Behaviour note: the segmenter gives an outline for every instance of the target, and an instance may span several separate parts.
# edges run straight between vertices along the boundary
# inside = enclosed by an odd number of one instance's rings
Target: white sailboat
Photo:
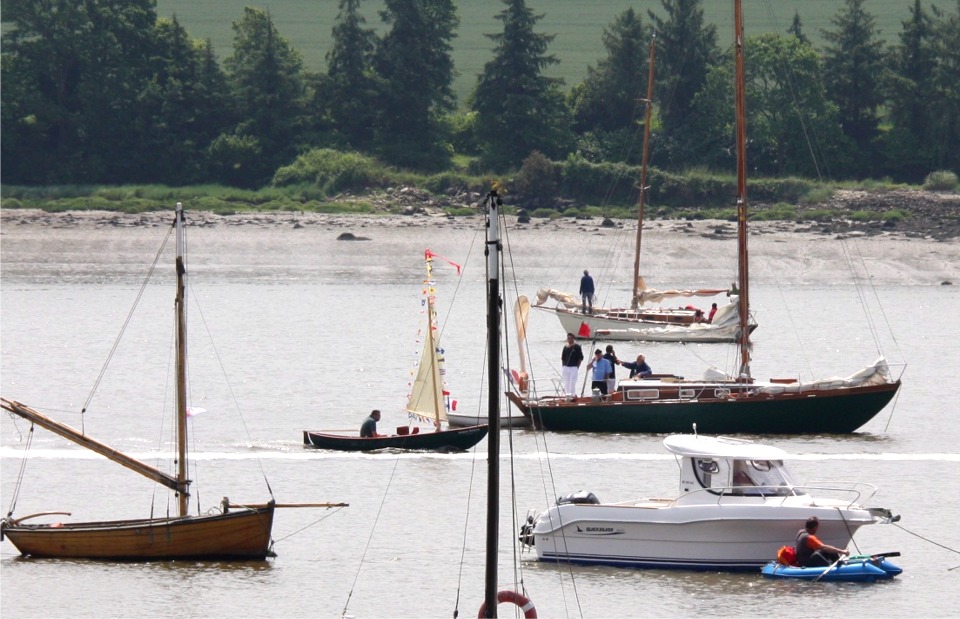
[[[664,342],[736,342],[739,338],[739,297],[730,289],[681,289],[659,290],[647,288],[644,278],[640,274],[640,261],[644,214],[644,204],[647,184],[656,40],[651,40],[647,97],[645,101],[645,124],[639,194],[635,255],[633,269],[633,292],[629,307],[595,307],[585,312],[579,299],[568,293],[548,288],[537,290],[535,307],[557,315],[565,332],[582,339],[659,341]],[[723,299],[726,294],[726,301],[717,303],[717,311],[711,315],[689,304],[672,307],[647,307],[648,304],[659,304],[666,300],[697,297],[715,297]],[[548,306],[544,304],[552,300],[556,305]],[[750,330],[757,326],[751,321]]]

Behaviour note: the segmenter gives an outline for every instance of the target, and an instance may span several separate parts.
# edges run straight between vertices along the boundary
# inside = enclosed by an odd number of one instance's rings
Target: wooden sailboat
[[[304,446],[345,451],[367,451],[385,448],[431,450],[468,450],[485,437],[489,427],[485,424],[475,424],[449,429],[447,403],[443,382],[443,354],[437,334],[436,301],[432,266],[435,255],[428,248],[425,252],[426,272],[424,286],[426,325],[422,354],[406,405],[404,409],[411,417],[432,423],[434,431],[421,432],[418,425],[399,426],[397,434],[374,437],[349,436],[327,432],[303,431]]]
[[[554,395],[509,393],[509,397],[520,410],[530,416],[536,427],[551,430],[669,433],[688,432],[694,423],[701,432],[717,434],[741,433],[762,434],[809,434],[854,432],[880,412],[892,399],[900,387],[901,381],[892,377],[884,357],[848,376],[801,382],[795,378],[758,381],[751,376],[751,352],[749,318],[749,264],[748,260],[745,101],[743,30],[740,0],[735,0],[736,111],[738,246],[740,304],[738,308],[740,365],[736,376],[727,376],[709,369],[702,380],[690,380],[670,375],[658,375],[645,379],[621,381],[617,390],[608,396],[567,399],[560,393]]]
[[[645,119],[638,207],[637,228],[633,270],[633,288],[630,307],[610,308],[594,307],[592,311],[584,313],[579,299],[570,294],[550,289],[539,289],[534,307],[556,314],[565,332],[574,334],[576,338],[600,340],[628,340],[675,342],[737,342],[740,327],[738,319],[738,296],[727,289],[656,290],[647,288],[644,278],[640,274],[640,261],[644,215],[645,195],[648,189],[647,176],[652,109],[656,40],[655,36],[650,45],[649,72],[645,105]],[[726,300],[711,317],[689,304],[672,307],[644,307],[649,303],[661,303],[665,300],[696,297],[718,297],[726,294]],[[550,299],[557,304],[551,307],[544,305]],[[757,326],[751,321],[748,328],[753,329]]]
[[[25,524],[27,520],[43,516],[70,514],[65,512],[46,512],[15,518],[10,515],[2,520],[2,536],[8,538],[22,554],[37,557],[74,558],[133,561],[182,559],[203,560],[264,560],[270,552],[272,523],[276,506],[275,500],[260,505],[235,505],[224,497],[220,513],[189,514],[190,485],[187,450],[186,334],[184,235],[184,216],[182,205],[177,203],[174,226],[176,237],[176,377],[177,475],[170,475],[124,454],[19,402],[1,398],[0,406],[10,412],[96,452],[173,490],[177,494],[178,515],[170,517],[79,523]]]

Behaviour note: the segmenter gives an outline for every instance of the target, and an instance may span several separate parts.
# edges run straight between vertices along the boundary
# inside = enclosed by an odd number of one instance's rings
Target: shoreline
[[[333,230],[342,229],[347,237],[355,230],[386,228],[473,228],[482,215],[451,216],[438,209],[423,207],[401,214],[329,214],[290,211],[252,212],[223,215],[207,211],[187,211],[191,225],[205,228],[243,226],[297,229],[315,227]],[[960,229],[954,235],[949,228],[944,231],[941,219],[933,221],[923,218],[926,223],[902,221],[894,223],[862,222],[849,219],[826,222],[803,220],[755,221],[750,224],[751,235],[765,234],[804,235],[839,239],[865,237],[952,242],[960,241]],[[76,210],[49,212],[38,209],[0,209],[0,236],[8,226],[35,226],[54,229],[85,228],[147,228],[169,225],[173,211],[155,211],[133,214],[114,211]],[[635,222],[594,217],[590,219],[565,217],[550,219],[533,218],[520,224],[516,215],[507,215],[511,227],[528,230],[597,232],[608,230],[635,229]],[[644,226],[653,231],[666,231],[720,239],[736,236],[736,223],[726,219],[649,219]],[[341,240],[362,240],[362,236],[355,235]],[[955,205],[950,201],[941,207],[948,209]]]

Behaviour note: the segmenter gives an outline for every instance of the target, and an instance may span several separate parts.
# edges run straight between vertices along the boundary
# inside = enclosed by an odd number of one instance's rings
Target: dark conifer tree
[[[453,2],[449,0],[386,0],[381,16],[390,29],[378,43],[374,56],[374,68],[378,81],[378,115],[375,132],[376,150],[386,161],[400,166],[423,169],[442,169],[449,164],[451,154],[442,120],[443,114],[456,106],[451,84],[455,76],[451,42],[459,22]]]
[[[359,10],[361,0],[340,0],[338,17],[332,32],[332,46],[326,57],[328,67],[326,75],[316,90],[314,107],[321,123],[329,123],[335,135],[331,141],[333,145],[364,151],[372,146],[377,103],[376,83],[372,75],[371,62],[376,40],[373,29],[365,27],[365,19]]]
[[[502,170],[517,166],[533,151],[538,151],[549,157],[563,157],[572,141],[570,116],[560,89],[561,80],[543,75],[544,68],[559,61],[546,51],[554,36],[534,32],[535,25],[543,17],[534,14],[523,0],[502,0],[507,7],[496,17],[505,25],[501,33],[486,35],[495,43],[494,58],[485,65],[472,97],[472,109],[477,113],[476,128],[485,164],[492,169]]]
[[[855,155],[856,166],[845,175],[865,176],[871,172],[875,158],[872,143],[877,136],[879,123],[878,108],[882,101],[881,81],[884,69],[884,55],[874,17],[864,9],[864,0],[845,0],[845,5],[831,21],[836,29],[822,32],[828,43],[824,55],[824,75],[828,95],[838,108],[840,121],[844,132],[856,144],[858,151]]]

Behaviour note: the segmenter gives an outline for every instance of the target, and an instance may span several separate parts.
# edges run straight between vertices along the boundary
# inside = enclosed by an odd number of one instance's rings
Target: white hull
[[[580,337],[586,324],[590,339],[622,341],[695,342],[705,343],[737,342],[739,327],[736,322],[723,324],[700,323],[671,325],[660,322],[613,317],[598,313],[586,315],[577,310],[569,310],[559,307],[552,308],[541,307],[537,308],[557,314],[564,331]]]
[[[681,493],[675,499],[659,498],[602,504],[594,494],[583,491],[559,498],[557,503],[533,518],[521,530],[521,542],[534,546],[539,560],[634,567],[718,570],[757,570],[776,557],[779,547],[793,544],[798,532],[812,515],[821,520],[817,536],[826,543],[843,549],[860,527],[893,518],[888,509],[863,507],[861,502],[872,497],[877,488],[863,483],[846,483],[817,488],[797,485],[782,462],[788,454],[776,448],[723,437],[713,438],[694,435],[677,435],[664,438],[664,446],[679,459]]]
[[[846,546],[859,527],[874,522],[872,514],[864,509],[829,506],[812,507],[809,498],[791,498],[757,499],[750,505],[723,504],[680,506],[667,501],[609,505],[587,505],[569,504],[552,507],[537,518],[533,534],[539,560],[600,564],[633,567],[741,570],[758,569],[773,559],[781,546],[791,544],[806,518],[816,514],[822,522],[817,536],[824,542],[841,548]]]

